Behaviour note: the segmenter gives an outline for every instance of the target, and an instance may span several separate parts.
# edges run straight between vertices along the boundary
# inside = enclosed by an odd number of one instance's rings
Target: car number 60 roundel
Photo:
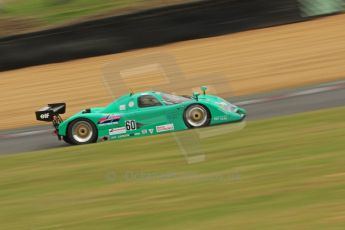
[[[125,122],[126,130],[136,130],[137,129],[136,125],[136,121],[134,120],[128,120]]]

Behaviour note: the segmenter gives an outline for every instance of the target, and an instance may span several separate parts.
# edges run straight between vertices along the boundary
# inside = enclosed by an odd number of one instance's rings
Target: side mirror
[[[209,89],[205,86],[202,86],[201,89],[203,93],[204,96],[206,94],[206,90]]]
[[[194,91],[193,96],[198,102],[198,98],[200,94],[198,92],[195,92]]]

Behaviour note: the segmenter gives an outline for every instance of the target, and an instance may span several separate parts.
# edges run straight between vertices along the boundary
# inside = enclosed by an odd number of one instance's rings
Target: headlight
[[[235,106],[229,103],[222,102],[218,104],[220,108],[224,110],[225,111],[230,112],[234,112],[235,114],[238,110],[237,106]]]

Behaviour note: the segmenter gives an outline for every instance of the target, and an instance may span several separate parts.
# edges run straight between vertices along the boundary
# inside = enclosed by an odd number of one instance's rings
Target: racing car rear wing
[[[60,114],[64,114],[66,110],[66,104],[64,103],[56,103],[54,104],[49,104],[35,112],[36,116],[36,119],[40,121],[51,122],[57,121],[60,120],[62,121]]]

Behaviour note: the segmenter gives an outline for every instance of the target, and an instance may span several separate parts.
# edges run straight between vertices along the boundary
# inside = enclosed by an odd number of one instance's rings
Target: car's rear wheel
[[[69,136],[63,136],[62,138],[66,143],[71,144],[72,144],[72,143],[68,137]]]
[[[68,130],[68,138],[71,144],[77,144],[75,145],[93,143],[97,141],[97,135],[98,137],[97,129],[94,123],[87,119],[81,118],[75,120],[69,125]]]
[[[210,124],[210,114],[208,109],[202,105],[198,104],[194,104],[187,107],[187,108],[184,113],[184,121],[187,127],[192,128],[202,127],[207,126]]]

